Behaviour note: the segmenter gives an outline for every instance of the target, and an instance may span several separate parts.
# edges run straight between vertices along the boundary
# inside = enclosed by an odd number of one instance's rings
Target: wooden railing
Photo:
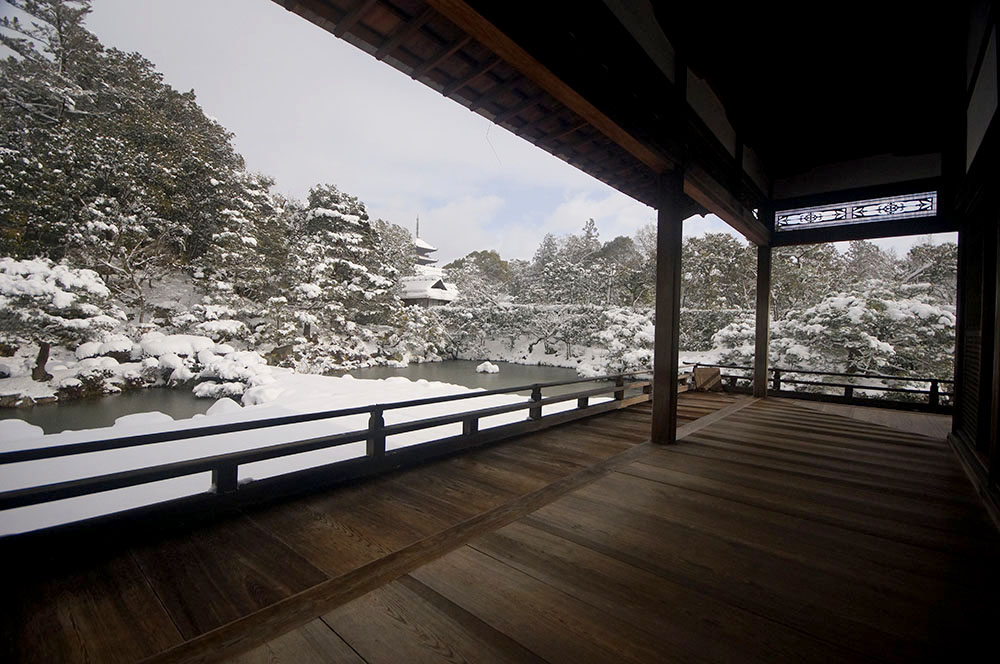
[[[288,488],[301,489],[304,483],[327,484],[383,472],[475,446],[543,429],[558,424],[650,400],[653,383],[636,378],[646,371],[473,392],[329,411],[76,443],[43,448],[0,452],[0,465],[13,464],[243,432],[368,414],[368,425],[365,429],[340,433],[49,484],[0,492],[0,511],[208,472],[212,474],[211,494],[218,496],[249,492],[274,495]],[[326,450],[364,441],[367,447],[363,456],[264,479],[241,485],[237,476],[241,465],[321,450]],[[522,402],[481,408],[387,425],[384,414],[388,411],[474,399],[530,391],[530,397]],[[386,437],[461,422],[463,433],[390,450],[386,449]],[[527,410],[527,420],[479,430],[482,418]],[[611,384],[545,397],[545,389],[600,381]],[[542,408],[576,399],[576,408],[543,416]],[[590,398],[611,393],[613,399],[591,404]]]
[[[953,380],[927,377],[895,376],[876,374],[845,373],[772,367],[768,369],[768,395],[880,407],[947,413],[952,411],[953,391],[942,391],[942,386],[955,384]],[[753,368],[735,365],[711,364],[698,363],[692,366],[719,368],[725,389],[736,392],[751,392]],[[913,383],[927,383],[927,389],[853,383],[849,382],[803,379],[798,376],[813,376]],[[834,389],[843,392],[838,394],[787,389],[787,385]],[[888,395],[884,398],[879,398],[855,395],[855,390],[882,392]],[[888,394],[915,395],[916,399],[910,400],[889,398]],[[743,373],[725,373],[729,370]]]

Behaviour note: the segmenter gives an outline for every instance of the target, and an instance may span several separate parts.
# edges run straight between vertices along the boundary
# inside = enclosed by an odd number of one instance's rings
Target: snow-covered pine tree
[[[354,324],[385,323],[391,308],[398,305],[393,279],[386,276],[379,250],[379,235],[370,222],[364,204],[354,196],[341,192],[333,185],[319,185],[310,190],[307,206],[300,217],[298,236],[289,258],[290,277],[288,298],[296,319],[303,323],[303,330],[307,338],[321,331],[337,334],[351,330]]]
[[[123,315],[109,304],[110,292],[97,273],[84,269],[76,269],[44,259],[15,260],[4,256],[0,261],[0,332],[6,344],[36,343],[39,348],[32,377],[36,382],[52,379],[44,369],[52,345],[74,346],[80,343],[98,338],[100,334],[119,324]]]
[[[133,199],[128,209],[123,209],[121,201],[116,198],[102,196],[91,202],[81,213],[79,221],[71,227],[66,239],[67,247],[66,256],[77,265],[85,265],[99,273],[108,287],[131,312],[134,322],[140,324],[144,323],[149,298],[159,279],[169,272],[183,249],[188,227],[160,219],[139,199]]]
[[[195,262],[208,293],[228,301],[235,295],[256,304],[264,303],[277,292],[276,277],[281,274],[288,251],[289,240],[282,207],[270,192],[273,180],[263,175],[241,172],[229,183],[218,182],[218,187],[231,186],[235,189],[226,195],[232,202],[232,206],[221,210],[217,231],[210,238],[206,251]]]
[[[156,220],[162,220],[169,230],[186,227],[184,250],[193,257],[204,250],[222,210],[233,207],[216,183],[228,181],[241,171],[244,163],[231,144],[231,134],[203,113],[192,92],[179,93],[166,84],[150,62],[138,54],[104,48],[82,24],[90,10],[90,0],[6,0],[31,18],[23,22],[12,16],[0,19],[0,41],[18,55],[0,61],[0,86],[6,93],[0,97],[0,154],[0,204],[6,231],[0,238],[0,251],[13,255],[62,257],[68,235],[89,217],[92,206],[103,207],[106,199],[116,199],[120,209],[133,213],[141,207],[148,209],[149,231],[155,238],[161,231]]]

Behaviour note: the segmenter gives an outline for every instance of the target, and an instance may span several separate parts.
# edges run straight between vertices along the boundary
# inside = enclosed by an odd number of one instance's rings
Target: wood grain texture
[[[145,577],[128,553],[111,554],[107,557],[96,551],[78,551],[68,560],[59,560],[52,556],[43,556],[33,561],[16,561],[9,558],[4,593],[4,614],[0,631],[0,662],[89,662],[132,662],[181,642],[182,638]]]
[[[815,412],[772,399],[745,402],[671,447],[651,446],[648,453],[505,526],[480,535],[461,548],[410,573],[411,577],[435,592],[439,608],[469,614],[474,625],[486,624],[548,661],[936,661],[950,657],[969,658],[984,641],[997,618],[995,599],[1000,588],[1000,539],[968,484],[956,483],[938,442],[904,433],[897,439],[883,427],[836,416],[814,419]],[[410,646],[425,627],[407,621],[407,633],[378,644],[384,651]],[[362,641],[355,623],[330,623]],[[454,635],[455,643],[464,643],[468,635]],[[378,602],[375,594],[358,602]]]
[[[323,620],[370,664],[405,662],[480,662],[484,663],[543,662],[528,649],[411,577],[405,576],[324,615]]]
[[[321,619],[316,619],[229,661],[234,664],[366,664],[364,660],[332,630]]]
[[[189,639],[325,581],[328,577],[289,547],[241,516],[215,524],[211,527],[148,543],[135,549],[133,553],[142,571],[183,636]]]

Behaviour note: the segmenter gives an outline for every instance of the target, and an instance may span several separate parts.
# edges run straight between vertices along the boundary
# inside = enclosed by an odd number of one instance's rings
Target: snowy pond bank
[[[243,398],[244,407],[229,399],[218,400],[204,415],[178,421],[158,412],[121,417],[113,427],[44,435],[41,429],[20,420],[0,420],[0,447],[5,450],[36,448],[143,433],[169,431],[232,422],[263,419],[299,413],[326,411],[377,403],[389,403],[472,391],[465,386],[424,380],[412,381],[399,376],[373,380],[300,374],[280,368],[272,368],[273,382],[248,389]],[[367,427],[367,414],[104,452],[0,466],[0,491],[64,481],[343,432],[362,430]],[[210,485],[209,472],[109,492],[0,512],[0,534],[22,532],[206,491]],[[239,480],[245,482],[364,455],[365,442],[240,466]],[[454,403],[434,404],[387,411],[384,418],[388,424],[525,401],[524,395],[494,395]],[[388,450],[461,433],[461,424],[453,424],[389,437]],[[521,411],[481,419],[481,429],[524,420],[525,412]],[[545,407],[544,414],[574,408],[575,401]]]

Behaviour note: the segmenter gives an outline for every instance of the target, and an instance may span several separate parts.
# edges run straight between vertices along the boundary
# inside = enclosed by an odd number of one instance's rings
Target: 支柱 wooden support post
[[[939,382],[936,380],[932,380],[930,383],[929,398],[929,405],[932,407],[937,407],[939,404]]]
[[[623,400],[625,393],[624,389],[614,391],[614,400]],[[615,383],[616,387],[624,387],[624,376],[617,376]]]
[[[772,381],[772,389],[775,391],[780,391],[781,387],[781,370],[775,370],[771,373],[773,374]]]
[[[383,409],[379,407],[373,407],[370,414],[366,453],[369,458],[375,458],[385,456],[386,445],[385,424],[384,420]]]
[[[479,421],[478,417],[471,417],[463,420],[463,435],[468,436],[475,434],[479,431]]]
[[[769,343],[769,313],[771,282],[771,246],[757,246],[756,314],[753,389],[753,397],[762,398],[767,396],[768,349]]]
[[[647,385],[643,385],[642,390],[643,394],[649,395],[652,394],[653,388],[652,384],[645,384]]]
[[[529,409],[529,419],[534,420],[540,420],[542,417],[542,406],[537,406]],[[540,402],[542,398],[540,385],[533,386],[530,398],[532,402]]]
[[[212,470],[212,478],[213,492],[216,494],[226,494],[235,492],[238,488],[238,466],[234,464],[219,467]]]
[[[852,399],[854,395],[853,392],[853,387],[849,386],[848,386],[844,388],[844,397],[848,399]]]
[[[589,397],[582,397],[577,399],[577,408],[580,409],[587,408],[589,405]]]
[[[679,167],[674,170],[660,175],[657,220],[657,245],[655,311],[653,400],[651,440],[655,443],[668,444],[676,441],[678,393],[677,389],[679,338],[682,232],[685,201],[683,190],[683,169]]]

